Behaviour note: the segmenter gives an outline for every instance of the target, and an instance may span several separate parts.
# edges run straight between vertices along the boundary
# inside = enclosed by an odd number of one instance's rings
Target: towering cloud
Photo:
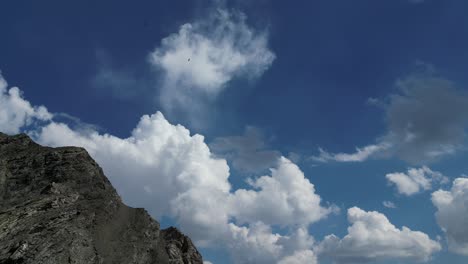
[[[468,178],[458,178],[453,181],[453,185],[450,191],[438,190],[432,194],[432,203],[437,207],[436,218],[438,223],[446,235],[448,243],[449,250],[459,254],[468,256],[468,225],[467,227],[468,219]]]
[[[233,190],[229,181],[230,173],[226,160],[214,157],[201,135],[191,135],[189,130],[182,126],[170,124],[161,113],[143,116],[128,138],[121,138],[108,134],[101,134],[88,125],[85,129],[77,129],[50,119],[50,115],[31,129],[30,134],[40,143],[52,146],[74,145],[84,147],[98,161],[113,184],[126,202],[132,206],[145,207],[153,215],[159,217],[164,215],[175,219],[183,230],[189,234],[201,246],[212,246],[225,245],[237,263],[272,263],[280,261],[299,261],[310,255],[315,262],[313,250],[314,240],[307,232],[307,226],[326,217],[336,209],[321,205],[321,197],[315,193],[314,185],[307,179],[299,167],[286,158],[280,156],[273,165],[270,174],[250,180],[250,188]],[[7,104],[0,104],[0,112],[11,111],[23,112],[23,108],[6,108]],[[286,231],[278,233],[271,230],[274,225],[284,226]],[[21,100],[34,115],[37,108],[30,106],[29,101]],[[29,124],[25,122],[16,124],[15,130],[20,130]],[[10,123],[0,123],[0,130],[10,129]]]
[[[279,159],[271,175],[267,175],[251,181],[252,189],[239,189],[233,192],[228,180],[229,169],[225,160],[214,158],[200,135],[191,135],[185,127],[171,125],[160,112],[150,116],[144,116],[132,133],[130,138],[122,139],[109,135],[101,135],[95,132],[87,135],[72,130],[64,124],[52,123],[42,128],[38,137],[39,141],[47,145],[59,146],[72,144],[85,147],[100,164],[124,199],[132,205],[145,207],[154,215],[166,215],[176,219],[184,231],[188,233],[201,245],[209,246],[221,242],[226,244],[236,258],[249,258],[236,260],[240,263],[270,263],[290,253],[287,249],[291,243],[296,244],[287,233],[283,235],[272,232],[271,225],[279,225],[287,227],[306,226],[327,216],[334,209],[321,206],[321,198],[315,192],[314,187],[295,164],[283,157]]]

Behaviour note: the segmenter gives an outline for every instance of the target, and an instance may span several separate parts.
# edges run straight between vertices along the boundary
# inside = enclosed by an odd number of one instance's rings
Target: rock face
[[[143,208],[131,208],[123,204],[120,198],[98,165],[84,149],[75,147],[51,148],[41,146],[35,143],[27,135],[8,136],[0,132],[0,264],[44,264],[71,263],[75,264],[102,263],[148,264],[153,263],[190,264],[203,264],[202,257],[189,239],[175,228],[160,230],[159,223],[152,219]]]

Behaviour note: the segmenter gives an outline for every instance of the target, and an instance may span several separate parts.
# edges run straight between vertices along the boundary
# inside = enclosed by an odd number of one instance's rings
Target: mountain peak
[[[122,203],[121,199],[99,166],[83,148],[71,147],[51,148],[38,145],[25,134],[9,136],[0,132],[0,264],[12,263],[35,264],[58,263],[129,263],[144,264],[148,263],[195,264],[203,263],[201,256],[189,238],[173,227],[162,231],[159,224],[142,208],[131,208]]]

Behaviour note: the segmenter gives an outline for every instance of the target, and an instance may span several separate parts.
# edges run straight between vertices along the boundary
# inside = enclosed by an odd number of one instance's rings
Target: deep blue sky
[[[223,126],[221,134],[228,134],[247,123],[267,128],[271,134],[289,141],[303,140],[312,146],[336,144],[341,149],[366,144],[368,138],[382,132],[381,113],[368,108],[365,103],[368,97],[382,97],[390,92],[396,79],[410,73],[416,59],[433,64],[449,79],[463,81],[467,53],[463,51],[468,41],[463,1],[428,1],[423,4],[412,4],[402,1],[358,1],[354,3],[343,1],[299,1],[295,3],[261,1],[255,4],[238,3],[253,25],[267,25],[271,35],[270,44],[273,51],[278,55],[273,67],[250,90],[242,83],[226,92],[219,103],[229,115],[223,115],[223,121],[228,117],[234,119]],[[180,25],[198,16],[204,5],[198,1],[143,1],[133,6],[124,1],[83,1],[71,3],[52,1],[41,3],[21,1],[14,4],[8,3],[3,10],[1,28],[3,35],[0,66],[10,83],[20,86],[32,100],[44,104],[53,111],[72,113],[91,123],[98,123],[109,131],[121,135],[127,133],[141,114],[152,112],[159,107],[149,100],[144,103],[114,98],[89,84],[97,72],[99,54],[105,54],[116,68],[129,69],[144,76],[146,55],[158,45],[162,38],[177,30]],[[354,137],[352,141],[343,138],[343,128]],[[282,142],[294,145],[298,142]],[[76,103],[70,104],[70,97]]]
[[[353,152],[355,148],[375,143],[377,138],[386,134],[386,117],[384,109],[366,103],[369,97],[385,100],[397,91],[395,81],[413,73],[419,62],[431,64],[442,77],[455,82],[462,90],[468,82],[466,73],[468,66],[468,2],[461,0],[429,0],[416,4],[407,0],[311,1],[263,1],[231,1],[226,6],[241,10],[248,16],[247,23],[255,28],[268,29],[270,49],[277,55],[273,64],[261,77],[253,81],[233,80],[213,104],[211,118],[206,127],[192,127],[183,117],[166,115],[172,123],[181,123],[195,132],[205,134],[207,143],[224,136],[241,135],[247,125],[255,126],[264,133],[269,149],[278,150],[286,156],[292,151],[304,157],[299,164],[323,199],[339,206],[342,212],[312,226],[311,231],[318,240],[332,232],[342,237],[346,232],[346,209],[355,205],[366,210],[377,210],[384,213],[398,227],[405,226],[425,232],[432,238],[443,235],[434,218],[435,209],[430,200],[430,191],[410,197],[399,196],[384,178],[386,173],[403,172],[412,165],[396,158],[370,160],[360,163],[335,163],[315,164],[306,158],[316,154],[319,146],[331,152]],[[102,131],[122,137],[127,137],[141,116],[163,110],[154,91],[158,89],[148,78],[155,73],[148,69],[148,55],[168,35],[177,31],[181,25],[203,16],[212,3],[207,1],[142,1],[7,1],[0,6],[0,69],[10,85],[19,86],[30,103],[47,106],[50,111],[70,114],[88,123],[98,125]],[[93,81],[103,63],[130,74],[142,85],[127,94],[117,94],[112,88],[96,85]],[[452,179],[468,172],[464,151],[429,165]],[[465,263],[466,259],[444,250],[431,263]],[[216,263],[223,263],[224,255],[206,249],[206,258]],[[381,205],[384,200],[394,201],[399,208],[390,210]],[[234,184],[242,184],[242,172],[233,171]]]

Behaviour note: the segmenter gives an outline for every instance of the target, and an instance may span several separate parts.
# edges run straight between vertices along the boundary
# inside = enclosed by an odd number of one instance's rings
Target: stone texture
[[[52,148],[41,146],[35,143],[25,134],[10,136],[0,133],[0,264],[28,263],[43,264],[70,263],[76,264],[87,263],[126,263],[145,264],[149,263],[198,264],[203,263],[201,256],[188,237],[184,235],[175,228],[160,230],[159,223],[152,219],[143,208],[131,208],[123,204],[120,198],[98,165],[83,148],[72,147]]]

